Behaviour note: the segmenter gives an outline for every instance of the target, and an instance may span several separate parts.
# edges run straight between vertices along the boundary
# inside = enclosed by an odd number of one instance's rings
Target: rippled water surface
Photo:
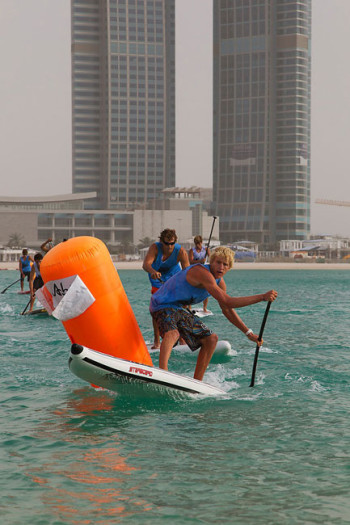
[[[46,316],[20,316],[29,298],[17,294],[17,284],[0,296],[1,372],[1,435],[0,519],[2,524],[111,524],[118,523],[149,524],[213,524],[350,524],[349,395],[350,364],[349,351],[350,322],[349,289],[350,272],[318,270],[231,271],[225,278],[230,295],[248,295],[277,288],[279,299],[272,305],[265,329],[265,345],[260,351],[255,388],[249,388],[255,347],[223,317],[214,299],[208,303],[215,315],[205,321],[223,339],[229,340],[235,352],[223,362],[215,360],[209,367],[204,380],[225,389],[226,395],[216,399],[179,396],[166,392],[148,396],[147,389],[123,391],[120,395],[93,388],[70,373],[67,364],[70,342],[60,322]],[[145,272],[122,270],[120,276],[146,340],[151,340],[152,330],[148,307],[150,287]],[[196,356],[173,351],[170,363],[171,371],[193,375]],[[266,305],[261,303],[239,311],[248,326],[258,333]],[[0,290],[18,278],[16,271],[1,271]]]

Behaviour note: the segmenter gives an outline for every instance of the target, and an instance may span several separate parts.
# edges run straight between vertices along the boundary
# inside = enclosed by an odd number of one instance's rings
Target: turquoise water
[[[204,379],[224,389],[227,394],[221,399],[172,396],[168,393],[150,396],[144,391],[116,393],[94,389],[70,373],[67,364],[70,343],[60,322],[50,317],[20,315],[29,297],[17,295],[17,284],[0,296],[1,368],[1,435],[0,519],[2,524],[74,525],[127,523],[140,524],[350,524],[349,399],[350,364],[349,359],[350,333],[349,272],[317,270],[231,271],[225,278],[231,295],[247,295],[276,288],[280,297],[272,305],[265,329],[265,343],[260,353],[255,388],[249,388],[255,347],[221,315],[217,304],[212,298],[208,305],[215,315],[205,320],[223,339],[229,340],[236,354],[222,362],[212,362]],[[145,272],[122,270],[120,275],[145,338],[151,340],[152,332],[148,311],[149,285]],[[192,376],[196,357],[173,352],[170,363],[171,370]],[[264,314],[266,302],[239,311],[247,325],[258,332]],[[18,278],[16,271],[1,271],[0,290]]]

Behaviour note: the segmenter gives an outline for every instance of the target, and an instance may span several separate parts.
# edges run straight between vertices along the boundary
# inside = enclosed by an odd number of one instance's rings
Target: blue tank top
[[[181,271],[181,265],[177,261],[178,255],[181,248],[180,244],[176,243],[173,251],[169,258],[164,261],[162,261],[163,254],[162,249],[162,245],[159,241],[155,243],[158,250],[157,256],[151,266],[155,270],[162,274],[162,281],[164,282],[177,273]],[[150,273],[149,278],[152,286],[157,288],[161,287],[163,283],[158,280],[151,279]]]
[[[22,266],[22,271],[25,272],[30,272],[31,270],[31,268],[30,259],[28,255],[25,259],[22,255],[20,258],[20,259]]]
[[[154,312],[168,307],[176,309],[180,309],[187,305],[200,303],[205,299],[210,296],[209,292],[204,288],[199,288],[192,285],[186,279],[188,271],[192,269],[195,266],[193,265],[188,267],[162,285],[160,289],[151,296],[150,311]],[[198,264],[210,271],[210,264]],[[222,279],[221,278],[215,280],[218,285]]]
[[[192,249],[193,257],[193,259],[196,261],[201,259],[205,259],[206,255],[206,248],[204,247],[203,246],[200,252],[197,252],[196,248],[194,246]],[[193,264],[195,264],[194,262]]]

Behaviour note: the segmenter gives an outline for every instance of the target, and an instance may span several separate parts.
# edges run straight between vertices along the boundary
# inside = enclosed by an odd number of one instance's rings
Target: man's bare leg
[[[216,347],[218,340],[218,336],[215,334],[211,334],[211,335],[202,339],[202,343],[197,360],[196,366],[194,374],[194,378],[198,380],[202,380],[204,376],[206,370],[209,364]]]
[[[31,294],[30,303],[29,311],[30,313],[33,309],[35,298],[35,292],[32,296]]]
[[[209,299],[210,298],[206,298],[203,302],[203,311],[206,312],[208,311],[207,308],[208,303]]]
[[[151,348],[153,349],[157,349],[160,348],[160,337],[159,330],[157,324],[153,318],[152,318],[154,334],[154,342]]]
[[[174,345],[177,341],[179,337],[179,332],[176,330],[172,330],[165,333],[160,347],[159,362],[159,366],[161,369],[168,370],[168,361],[171,354],[172,349]]]

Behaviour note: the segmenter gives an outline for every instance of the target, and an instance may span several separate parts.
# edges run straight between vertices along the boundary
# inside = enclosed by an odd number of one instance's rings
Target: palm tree
[[[139,244],[137,245],[138,249],[142,249],[150,246],[154,241],[149,237],[145,237],[139,240]]]
[[[132,242],[126,239],[121,241],[117,248],[118,253],[121,254],[130,254],[134,253],[134,246]]]
[[[10,235],[9,238],[7,245],[9,247],[16,248],[20,248],[24,246],[25,244],[25,240],[22,235],[17,233],[14,233]]]

